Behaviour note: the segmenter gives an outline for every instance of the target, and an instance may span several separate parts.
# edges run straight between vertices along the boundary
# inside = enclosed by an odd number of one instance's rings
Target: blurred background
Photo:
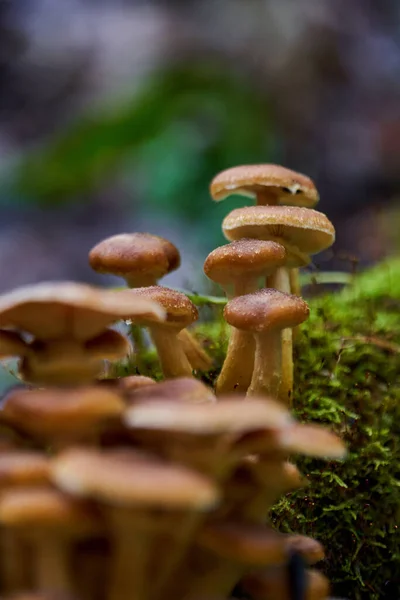
[[[241,163],[276,162],[312,176],[322,194],[319,209],[328,215],[337,228],[337,242],[332,251],[317,257],[313,269],[350,271],[399,252],[400,208],[400,3],[396,0],[169,0],[1,0],[0,13],[0,291],[40,280],[68,279],[104,283],[87,265],[87,251],[105,236],[125,231],[149,231],[172,239],[183,253],[183,269],[170,276],[169,283],[192,290],[202,286],[202,262],[209,251],[224,241],[220,229],[221,219],[233,208],[244,204],[243,198],[232,198],[216,206],[210,199],[207,185],[219,170]]]

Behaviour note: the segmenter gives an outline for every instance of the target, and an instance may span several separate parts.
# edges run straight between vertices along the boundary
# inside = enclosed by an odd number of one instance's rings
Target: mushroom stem
[[[177,331],[171,331],[166,328],[153,326],[155,327],[150,327],[150,333],[157,350],[161,364],[162,370],[165,378],[171,378],[188,376],[192,376],[192,367],[188,360],[180,342],[177,336]]]
[[[201,345],[191,333],[188,329],[184,329],[177,335],[178,339],[182,346],[185,354],[191,364],[192,368],[196,370],[207,371],[212,367],[212,360],[204,350]]]
[[[293,329],[287,328],[282,331],[282,349],[281,382],[278,395],[279,399],[286,405],[291,406],[292,402],[293,388]],[[293,273],[295,270],[298,274],[298,269],[279,268],[273,276],[268,279],[268,284],[272,287],[280,291],[291,294]]]
[[[281,340],[281,330],[277,329],[267,333],[254,334],[256,346],[253,375],[251,381],[247,394],[248,397],[265,395],[275,397],[277,397],[281,380],[282,341]]]
[[[255,343],[253,335],[232,327],[225,359],[219,376],[216,383],[216,395],[221,395],[233,393],[246,393],[251,381],[254,365]],[[233,294],[229,293],[229,290],[225,290],[228,299],[238,296],[249,294],[257,290],[258,286],[258,282],[257,278],[248,278],[236,282],[234,288]]]
[[[140,514],[135,514],[120,507],[117,509],[113,509],[111,517],[114,536],[114,550],[113,563],[109,596],[109,600],[125,600],[130,597],[136,600],[144,600],[147,596],[147,570],[149,555],[149,540],[148,535],[144,530],[145,524],[140,522]]]
[[[26,572],[24,561],[26,558],[24,551],[24,540],[20,539],[15,531],[5,527],[2,529],[0,537],[0,550],[2,558],[1,570],[2,586],[7,593],[13,593],[27,587]]]
[[[291,293],[298,296],[301,296],[301,288],[299,276],[299,269],[297,268],[293,268],[289,269],[289,276]]]
[[[48,533],[40,533],[34,534],[31,538],[34,545],[34,554],[36,562],[36,570],[35,575],[37,588],[42,590],[59,591],[69,593],[73,593],[71,577],[68,567],[69,559],[69,550],[68,545],[62,542],[52,531]]]

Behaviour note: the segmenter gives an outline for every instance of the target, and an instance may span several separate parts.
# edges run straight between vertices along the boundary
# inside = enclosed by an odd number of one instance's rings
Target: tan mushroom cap
[[[298,553],[306,560],[308,564],[314,564],[325,559],[325,553],[322,544],[316,540],[310,537],[302,535],[286,535],[285,538],[286,544],[289,551]]]
[[[190,377],[181,377],[164,381],[155,385],[147,385],[138,389],[133,389],[128,396],[130,403],[138,403],[157,401],[175,401],[193,403],[206,403],[215,402],[216,398],[212,390],[201,381]]]
[[[224,318],[231,325],[238,329],[259,333],[265,331],[275,329],[282,329],[295,327],[305,321],[309,315],[309,308],[307,303],[299,297],[287,294],[274,289],[265,288],[257,291],[251,294],[234,298],[227,303],[224,309]]]
[[[285,248],[280,244],[269,241],[249,239],[241,239],[217,248],[209,254],[204,263],[204,273],[212,280],[221,284],[228,284],[236,280],[241,277],[256,277],[270,274],[276,269],[285,264],[286,254]]]
[[[256,165],[243,165],[230,168],[219,173],[212,181],[210,187],[210,193],[214,200],[219,201],[233,194],[255,197],[259,193],[267,192],[276,198],[276,203],[297,206],[312,207],[316,205],[319,200],[319,194],[312,180],[306,176],[279,165],[271,164],[260,164]]]
[[[280,565],[285,563],[287,559],[287,541],[285,536],[265,526],[232,522],[217,522],[203,526],[198,535],[197,542],[202,546],[225,558],[254,566]]]
[[[6,358],[17,356],[22,356],[26,354],[28,350],[28,346],[27,344],[18,333],[10,331],[0,331],[0,360]]]
[[[97,336],[86,341],[83,348],[89,357],[113,361],[120,359],[126,356],[131,352],[132,348],[130,343],[126,337],[117,331],[110,329],[108,329]]]
[[[278,455],[301,454],[312,457],[329,459],[334,460],[342,460],[346,455],[346,446],[338,436],[329,430],[319,425],[312,425],[293,422],[288,427],[264,431],[260,428],[257,432],[252,432],[239,438],[236,443],[237,448],[246,449],[248,453],[266,455],[266,457],[278,453]],[[263,459],[262,458],[259,470],[261,474],[263,469],[262,465]]]
[[[184,467],[163,462],[152,456],[129,449],[106,451],[71,449],[58,456],[53,462],[52,477],[57,486],[73,495],[93,498],[114,505],[158,507],[168,509],[191,508],[204,510],[214,506],[218,499],[218,491],[212,482],[203,476]]]
[[[310,209],[292,206],[253,206],[235,209],[225,217],[222,226],[223,232],[226,238],[232,241],[244,238],[250,238],[276,241],[284,245],[288,252],[295,255],[295,251],[308,256],[321,252],[331,246],[335,240],[335,230],[331,222],[323,213]],[[297,266],[302,266],[301,261]]]
[[[150,377],[141,375],[132,375],[130,376],[122,377],[116,380],[116,382],[122,390],[128,393],[138,390],[142,388],[154,385],[157,383],[155,380]]]
[[[114,274],[132,280],[137,279],[139,286],[142,277],[152,277],[156,281],[180,266],[180,254],[176,247],[169,241],[161,237],[146,233],[124,233],[107,238],[95,246],[89,253],[89,264],[97,272]]]
[[[56,527],[64,530],[70,534],[75,527],[81,530],[91,530],[99,522],[94,517],[93,512],[80,503],[57,490],[47,487],[21,487],[5,491],[0,497],[0,522],[7,526],[22,527],[32,529],[48,527],[52,528]]]
[[[166,317],[162,324],[163,327],[171,326],[184,328],[191,324],[198,319],[198,311],[196,307],[185,294],[163,286],[150,286],[133,289],[128,291],[133,295],[143,299],[149,300],[160,305],[165,312]],[[146,323],[148,319],[137,317],[134,322]]]
[[[121,415],[124,408],[124,402],[117,393],[104,386],[87,387],[67,389],[52,388],[27,390],[23,389],[14,389],[6,396],[1,413],[6,420],[24,430],[37,435],[47,434],[53,438],[57,435],[75,431],[98,425],[105,420],[117,418]]]
[[[164,316],[164,310],[158,305],[149,299],[133,296],[129,290],[118,291],[95,288],[88,285],[70,282],[53,282],[31,285],[17,289],[0,297],[0,326],[17,329],[27,332],[44,341],[66,337],[81,340],[87,340],[103,332],[106,327],[121,318],[145,317],[150,320],[161,320]]]
[[[177,401],[158,401],[137,403],[130,407],[124,414],[124,420],[128,427],[159,430],[168,430],[198,434],[241,433],[255,429],[286,427],[292,422],[289,412],[280,404],[270,399],[248,399],[244,402],[236,397],[226,398],[216,403],[184,403]]]
[[[47,456],[39,452],[31,451],[14,450],[14,451],[0,452],[0,491],[8,486],[37,485],[44,484],[49,481],[49,460]]]

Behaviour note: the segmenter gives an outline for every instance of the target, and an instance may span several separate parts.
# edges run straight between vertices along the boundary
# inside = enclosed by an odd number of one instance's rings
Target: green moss
[[[378,266],[356,278],[354,284],[335,294],[327,294],[310,302],[311,314],[296,343],[294,411],[299,421],[322,423],[340,434],[348,445],[349,453],[346,461],[329,463],[296,457],[296,462],[310,481],[307,488],[285,496],[272,512],[273,523],[281,530],[308,534],[320,540],[326,548],[327,559],[321,566],[334,584],[334,594],[354,600],[381,600],[386,592],[385,583],[390,582],[396,590],[400,586],[400,500],[400,260],[396,259]],[[215,360],[215,368],[202,378],[212,384],[223,362],[227,341],[227,330],[220,318],[220,308],[216,308],[215,322],[199,325],[196,331]],[[160,375],[154,353],[140,358],[145,367],[142,373]]]

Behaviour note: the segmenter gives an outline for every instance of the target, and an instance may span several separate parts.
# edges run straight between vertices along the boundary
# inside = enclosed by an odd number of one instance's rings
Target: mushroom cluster
[[[284,333],[307,319],[308,307],[298,295],[289,293],[290,273],[301,264],[295,257],[310,255],[327,243],[329,226],[307,206],[316,201],[317,193],[309,180],[276,167],[258,167],[234,170],[215,178],[212,189],[217,200],[236,189],[257,194],[259,205],[247,214],[229,215],[233,242],[212,252],[204,265],[207,275],[222,285],[229,299],[224,316],[233,329],[227,357],[215,390],[193,375],[210,368],[211,360],[188,328],[198,317],[197,309],[183,293],[158,285],[161,278],[180,264],[179,252],[169,241],[147,234],[125,234],[104,240],[90,252],[90,263],[95,270],[123,276],[131,289],[111,290],[66,282],[28,286],[0,297],[0,358],[17,357],[21,385],[7,391],[0,408],[0,592],[2,598],[101,600],[226,599],[236,594],[260,600],[328,599],[330,583],[313,566],[324,558],[324,550],[315,539],[274,531],[267,514],[280,495],[304,485],[306,480],[290,459],[295,453],[337,461],[345,457],[345,449],[339,438],[323,427],[296,423],[281,396],[285,356],[289,356]],[[116,361],[132,351],[126,337],[112,328],[119,320],[128,321],[136,328],[146,327],[157,350],[164,377],[161,382],[139,375],[106,379],[105,361]],[[295,204],[292,194],[303,201],[289,225],[283,223],[284,203]],[[277,288],[258,286],[266,280]],[[315,241],[309,241],[304,230],[309,230]],[[311,211],[308,222],[302,211]]]

